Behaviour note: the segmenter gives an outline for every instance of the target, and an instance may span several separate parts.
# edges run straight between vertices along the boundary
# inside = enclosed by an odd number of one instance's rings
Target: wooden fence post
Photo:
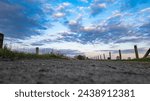
[[[4,47],[3,46],[4,34],[0,33],[0,49]]]
[[[136,59],[139,59],[138,48],[137,50],[137,45],[134,45],[134,47]]]
[[[109,58],[111,61],[111,52],[109,52]]]
[[[103,54],[104,60],[106,59],[105,54]]]
[[[36,53],[38,56],[39,52],[39,47],[36,47]]]
[[[102,56],[100,54],[100,60],[102,60]]]
[[[149,49],[146,53],[143,58],[147,58],[147,56],[148,56],[150,52],[150,47]]]
[[[119,50],[119,59],[122,60],[122,57],[121,50]]]

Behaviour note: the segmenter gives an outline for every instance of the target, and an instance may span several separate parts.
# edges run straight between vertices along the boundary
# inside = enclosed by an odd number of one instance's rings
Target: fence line
[[[135,58],[138,59],[139,59],[139,56],[138,49],[137,45],[134,45]],[[112,60],[112,55],[111,57],[112,54],[113,53],[109,52],[109,57],[107,59],[104,53],[103,56],[105,58],[102,59],[101,57],[101,53],[100,56],[100,60],[105,60],[105,59]],[[118,60],[122,60],[122,52],[119,48],[118,55],[116,58]],[[150,58],[150,54],[149,56],[150,52],[150,47],[148,50],[142,58]],[[131,59],[131,57],[128,57],[128,59]],[[94,59],[95,59],[95,58],[94,57]]]
[[[22,50],[18,48],[19,49],[14,49],[14,51],[20,51],[28,53],[31,52],[29,53],[34,53],[39,54],[39,47],[34,48],[36,49],[27,49],[23,48]],[[0,49],[4,47],[3,46],[4,34],[0,33]],[[134,50],[136,59],[139,59],[139,55],[137,45],[134,45]],[[46,53],[49,54],[50,52],[53,53],[57,53],[60,54],[60,52],[58,53],[57,51],[53,52],[55,51],[52,49],[50,50],[49,48],[48,52],[45,47],[45,52],[43,52],[43,51],[42,49],[42,53]],[[112,58],[111,54],[112,55],[111,51],[110,53],[109,51],[109,56],[107,59],[106,56],[107,55],[103,54],[103,60],[107,60],[105,59],[111,60]],[[102,55],[101,54],[99,55],[92,58],[92,59],[101,60],[102,60]],[[119,56],[116,57],[116,59],[122,60],[122,53],[120,49],[119,50]],[[150,51],[150,47],[143,57],[144,58],[145,58],[149,57]]]

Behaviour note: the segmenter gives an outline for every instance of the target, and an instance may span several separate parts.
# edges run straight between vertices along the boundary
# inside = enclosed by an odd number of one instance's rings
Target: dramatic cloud
[[[95,16],[106,10],[110,5],[111,4],[115,3],[114,2],[114,0],[93,0],[93,1],[90,6],[91,11],[91,15],[94,16]]]
[[[104,3],[97,3],[99,4],[95,3],[91,5],[91,14],[94,16],[98,14],[103,11],[106,7],[106,4]]]
[[[30,2],[19,1],[18,3],[5,1],[0,1],[0,31],[6,34],[6,36],[18,38],[22,38],[27,37],[33,35],[40,34],[39,30],[45,30],[46,28],[46,26],[44,26],[46,19],[42,19],[41,20],[42,16],[44,18],[44,16],[43,12],[40,7],[37,3],[33,2],[28,3]]]
[[[67,2],[63,2],[65,3],[58,4],[55,9],[52,10],[54,10],[53,15],[53,17],[54,19],[63,18],[67,17],[70,13],[70,11],[71,7],[70,9],[71,4]]]
[[[95,41],[102,42],[106,43],[113,42],[119,38],[123,37],[124,36],[128,35],[128,31],[130,30],[129,25],[127,25],[121,24],[120,19],[120,15],[116,15],[116,16],[111,17],[106,20],[104,24],[95,25],[89,26],[87,27],[82,25],[81,22],[82,20],[77,19],[76,21],[71,21],[68,23],[68,27],[72,33],[72,34],[67,35],[66,33],[65,38],[68,42],[70,40],[71,42],[71,40],[83,43],[83,44],[92,43],[97,42]],[[75,33],[77,34],[74,34]]]
[[[145,23],[141,26],[140,27],[140,31],[144,33],[143,34],[145,33],[145,35],[150,36],[150,22],[146,23]]]
[[[10,0],[0,0],[0,32],[5,33],[5,43],[13,42],[17,45],[23,46],[34,47],[38,46],[44,48],[44,47],[49,48],[65,49],[70,46],[62,47],[71,43],[76,44],[71,46],[71,49],[79,51],[86,52],[87,50],[82,48],[78,48],[79,46],[86,47],[91,51],[94,51],[93,46],[105,49],[114,48],[127,47],[131,45],[137,44],[143,47],[148,47],[150,38],[150,0]],[[71,54],[75,54],[79,52],[72,53],[68,51],[67,52]]]

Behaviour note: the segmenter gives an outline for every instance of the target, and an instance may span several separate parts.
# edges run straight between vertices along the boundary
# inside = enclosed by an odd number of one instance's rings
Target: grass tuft
[[[67,57],[62,54],[53,54],[55,53],[47,54],[41,54],[39,55],[31,53],[27,53],[21,52],[13,51],[9,48],[6,46],[5,45],[3,49],[0,49],[0,56],[1,58],[14,60],[15,59],[67,59]]]

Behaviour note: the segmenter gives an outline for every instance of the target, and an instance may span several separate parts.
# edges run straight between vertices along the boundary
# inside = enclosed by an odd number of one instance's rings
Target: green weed
[[[62,54],[53,54],[55,53],[47,54],[41,54],[39,55],[31,53],[27,53],[21,52],[13,51],[6,46],[5,45],[3,49],[0,49],[0,56],[1,58],[16,59],[67,59],[67,57]]]

